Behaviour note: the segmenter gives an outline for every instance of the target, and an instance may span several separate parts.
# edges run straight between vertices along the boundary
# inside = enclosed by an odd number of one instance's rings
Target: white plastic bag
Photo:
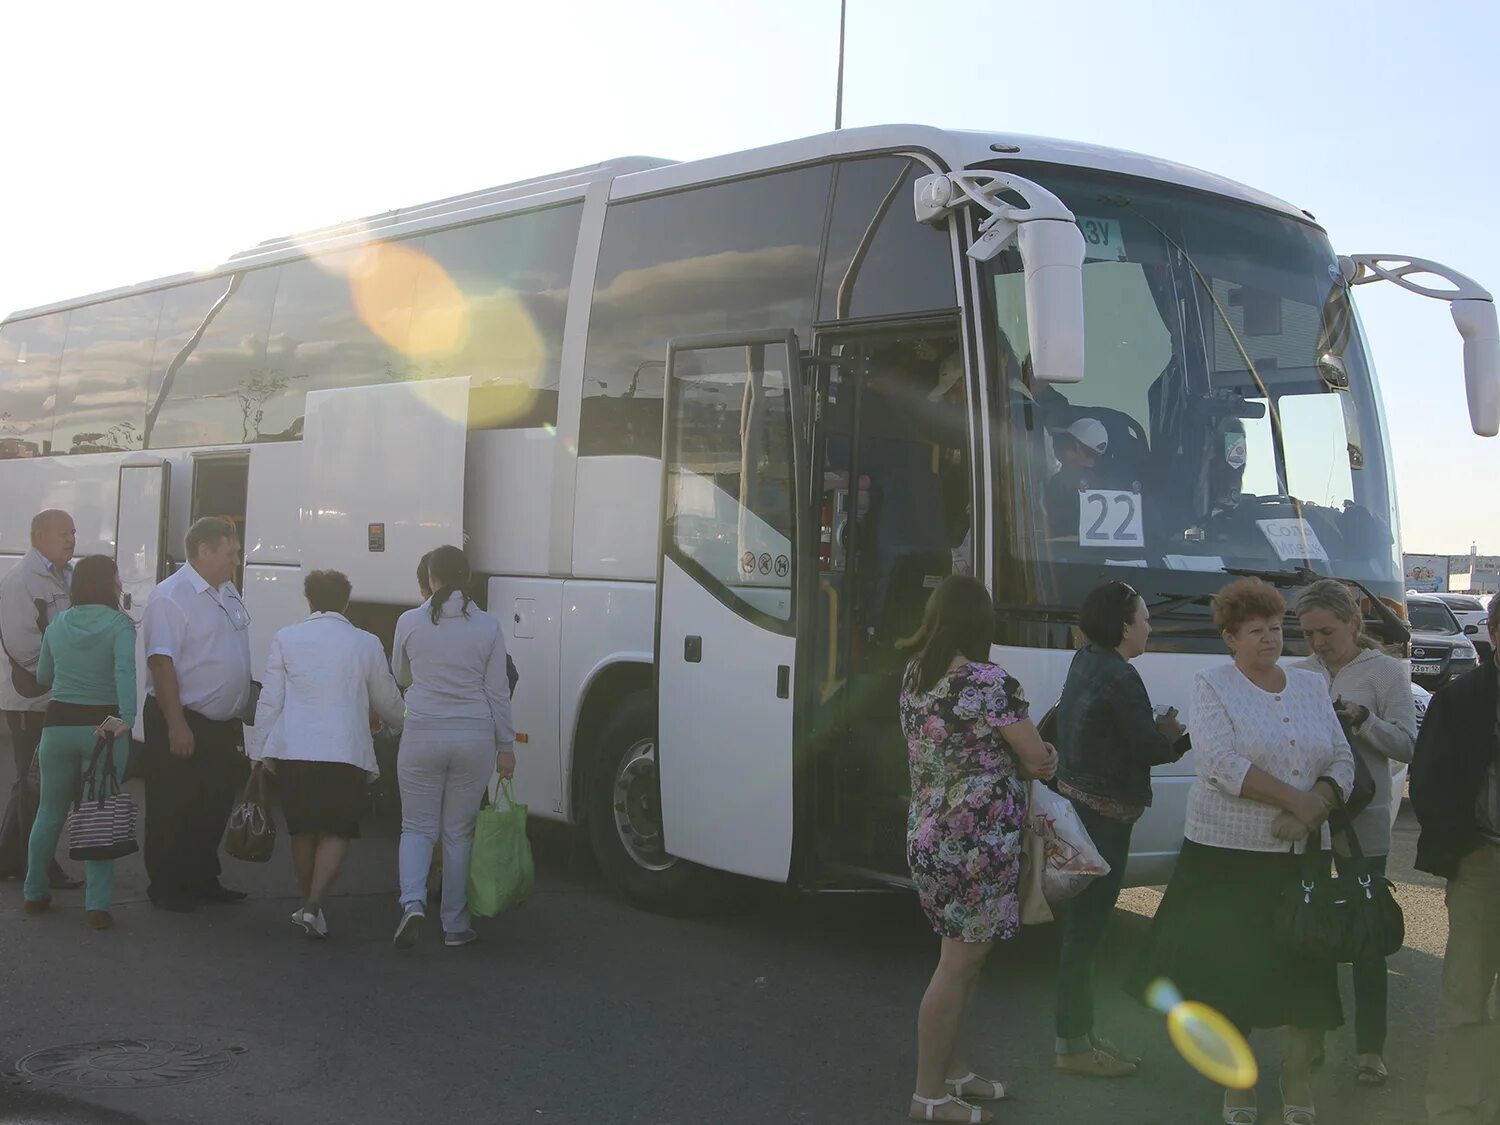
[[[1054,906],[1081,893],[1091,880],[1109,872],[1109,866],[1097,850],[1070,801],[1049,789],[1038,780],[1029,782],[1029,798],[1024,831],[1039,840],[1044,862],[1042,869],[1042,889],[1048,903]]]

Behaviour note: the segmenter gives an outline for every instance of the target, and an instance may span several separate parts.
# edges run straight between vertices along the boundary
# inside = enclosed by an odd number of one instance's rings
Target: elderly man
[[[1500,967],[1500,693],[1495,650],[1500,644],[1500,594],[1488,603],[1488,630],[1492,650],[1479,666],[1441,690],[1430,703],[1415,750],[1411,774],[1410,796],[1421,827],[1416,868],[1447,879],[1448,940],[1427,1087],[1427,1107],[1432,1125],[1479,1125],[1493,1121],[1500,1108],[1500,1087],[1495,1068],[1500,1056],[1500,1028],[1489,1015]]]
[[[25,873],[28,841],[38,805],[37,774],[32,770],[50,695],[35,679],[43,632],[52,619],[70,605],[71,562],[77,542],[74,522],[66,511],[51,509],[38,513],[31,522],[30,551],[0,579],[0,641],[7,665],[0,679],[0,699],[12,745],[17,777],[0,831],[0,877],[13,877]],[[72,889],[81,886],[81,880],[69,878],[54,859],[48,876],[52,889]]]
[[[199,902],[235,902],[247,896],[220,884],[219,845],[233,800],[233,772],[242,732],[242,719],[252,704],[249,616],[232,579],[238,566],[240,547],[236,526],[224,519],[206,517],[194,522],[186,537],[187,563],[153,590],[145,611],[143,627],[150,686],[144,709],[147,796],[144,851],[151,903],[164,910],[191,912]]]

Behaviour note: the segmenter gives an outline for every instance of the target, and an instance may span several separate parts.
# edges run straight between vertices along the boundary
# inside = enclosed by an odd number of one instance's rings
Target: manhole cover
[[[229,1067],[239,1049],[206,1049],[197,1044],[143,1039],[111,1039],[98,1042],[64,1045],[32,1053],[17,1062],[17,1071],[25,1076],[50,1083],[89,1088],[134,1088],[177,1084],[214,1076]]]

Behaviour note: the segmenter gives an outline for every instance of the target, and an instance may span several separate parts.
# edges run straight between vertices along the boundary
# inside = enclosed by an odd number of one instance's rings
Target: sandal
[[[1222,1108],[1222,1119],[1225,1125],[1257,1125],[1258,1119],[1258,1107],[1254,1105],[1232,1107],[1226,1104]]]
[[[1286,1103],[1284,1090],[1282,1094],[1283,1108],[1283,1125],[1316,1125],[1317,1116],[1315,1106],[1299,1106]]]
[[[976,1102],[987,1102],[1005,1100],[1008,1096],[1006,1088],[1000,1081],[983,1077],[972,1071],[962,1077],[946,1079],[945,1083],[953,1096],[962,1100],[970,1100]],[[989,1094],[981,1094],[966,1090],[967,1086],[975,1082],[983,1082],[992,1088]]]
[[[994,1120],[992,1114],[955,1096],[950,1095],[937,1099],[927,1099],[913,1093],[912,1098],[913,1105],[922,1107],[920,1112],[914,1108],[909,1115],[909,1119],[915,1121],[931,1121],[958,1122],[964,1125],[986,1125]],[[942,1116],[937,1116],[935,1110],[947,1106],[952,1106],[960,1110],[966,1110],[969,1114],[967,1118]]]
[[[1358,1062],[1356,1068],[1356,1080],[1360,1085],[1368,1087],[1377,1087],[1385,1085],[1389,1076],[1385,1063],[1379,1055],[1361,1056],[1366,1059],[1373,1059],[1373,1062],[1365,1061]]]

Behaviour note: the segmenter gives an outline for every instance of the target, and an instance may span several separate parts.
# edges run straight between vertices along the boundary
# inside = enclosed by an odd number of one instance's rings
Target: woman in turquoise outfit
[[[72,607],[55,618],[44,634],[37,673],[39,681],[52,689],[38,752],[41,775],[40,803],[29,841],[28,865],[24,891],[26,914],[38,914],[49,908],[48,871],[67,813],[101,735],[112,736],[116,776],[123,776],[137,705],[134,623],[119,609],[121,588],[114,560],[95,554],[76,563],[71,588]],[[99,931],[113,925],[109,909],[113,890],[114,860],[87,861],[85,901],[89,926]]]

